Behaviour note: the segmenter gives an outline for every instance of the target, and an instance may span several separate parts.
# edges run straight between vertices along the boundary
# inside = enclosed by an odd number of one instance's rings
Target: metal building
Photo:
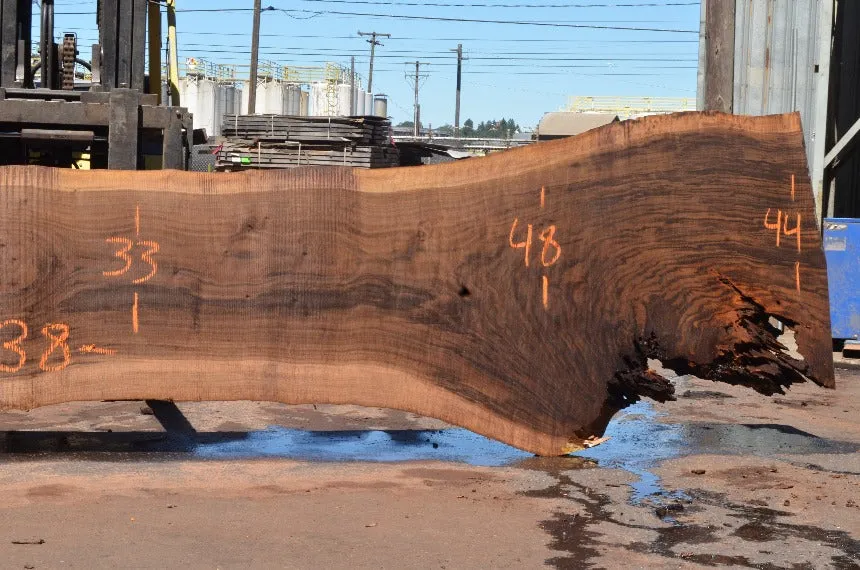
[[[860,160],[851,151],[854,136],[860,128],[860,101],[857,96],[860,46],[855,38],[860,22],[860,3],[854,0],[733,0],[703,0],[701,18],[698,108],[722,110],[739,114],[760,115],[800,111],[817,212],[826,216],[860,217]]]

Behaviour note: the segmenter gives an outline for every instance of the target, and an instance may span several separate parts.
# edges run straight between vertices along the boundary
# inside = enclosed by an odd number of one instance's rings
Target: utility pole
[[[375,48],[377,45],[382,46],[383,44],[377,41],[377,37],[383,37],[390,38],[391,34],[374,32],[366,33],[358,31],[358,36],[370,36],[372,39],[366,40],[371,46],[367,92],[372,94],[373,64],[374,64]]]
[[[457,48],[450,50],[456,52],[457,56],[457,67],[456,90],[455,122],[454,127],[455,137],[460,138],[460,130],[459,126],[460,110],[461,83],[462,63],[463,59],[462,50],[462,44],[458,44]]]
[[[356,115],[356,102],[355,97],[356,93],[355,76],[355,58],[353,55],[351,58],[350,75],[350,115]]]
[[[169,96],[172,106],[180,106],[180,96],[178,87],[179,83],[178,68],[178,55],[176,29],[177,24],[176,19],[176,8],[175,4],[176,0],[167,0],[166,6],[168,29],[168,44],[169,48],[168,69]]]
[[[258,67],[259,45],[261,6],[261,0],[254,0],[254,6],[251,54],[249,85],[249,91],[248,114],[251,115],[255,113],[255,107]]]
[[[705,0],[705,61],[704,102],[705,110],[710,110],[733,113],[735,21],[735,2],[712,0]]]
[[[422,76],[420,73],[420,65],[427,65],[427,62],[416,61],[412,62],[408,62],[409,66],[414,64],[415,67],[414,78],[412,79],[414,83],[414,117],[413,136],[417,138],[419,135],[420,112],[419,95],[420,81],[422,77],[426,77],[426,75]]]

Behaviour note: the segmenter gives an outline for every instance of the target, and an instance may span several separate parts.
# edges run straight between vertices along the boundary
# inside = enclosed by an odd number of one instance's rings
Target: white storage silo
[[[228,114],[238,114],[241,101],[241,91],[237,89],[234,85],[226,84],[215,84],[214,89],[215,104],[213,122],[211,131],[207,130],[208,136],[219,136],[222,132],[222,127],[224,120],[224,116]]]
[[[374,98],[374,105],[372,113],[374,116],[383,117],[387,117],[387,97],[384,95],[376,95]]]
[[[239,114],[241,110],[242,90],[237,88],[235,85],[224,85],[224,104],[225,114]]]
[[[179,84],[180,100],[192,115],[195,127],[205,129],[208,136],[214,136],[216,129],[216,85],[212,80],[192,78],[181,78]]]
[[[264,81],[258,81],[256,89],[255,106],[255,114],[260,114],[265,113],[266,103],[266,90],[265,86],[269,83]],[[249,90],[247,87],[241,90],[241,114],[248,114]]]
[[[259,86],[258,90],[264,94],[262,108],[257,110],[259,113],[268,114],[283,114],[284,100],[282,85],[278,82],[271,81]]]
[[[309,114],[312,116],[329,116],[326,84],[322,82],[318,82],[311,85]]]
[[[188,109],[188,111],[196,117],[197,111],[197,93],[198,91],[196,79],[181,78],[179,81],[178,88],[181,104]]]
[[[350,102],[350,94],[353,88],[348,84],[337,85],[337,99],[336,112],[338,116],[347,116],[351,115]]]
[[[284,109],[284,113],[287,115],[298,115],[298,111],[300,95],[297,85],[287,84],[284,87],[285,104]]]
[[[388,98],[384,95],[378,95],[373,98],[373,112],[374,116],[379,117],[388,117]]]
[[[365,93],[364,98],[364,106],[365,114],[369,115],[372,111],[373,107],[373,95],[370,93]]]
[[[227,112],[226,89],[226,85],[216,85],[215,92],[215,111],[214,116],[215,120],[212,132],[207,131],[208,136],[216,136],[220,135],[224,116]]]
[[[300,93],[299,116],[309,116],[309,103],[310,97],[308,92],[301,90]]]
[[[362,116],[366,115],[365,100],[365,91],[358,89],[356,97],[356,105],[355,114],[358,116]]]

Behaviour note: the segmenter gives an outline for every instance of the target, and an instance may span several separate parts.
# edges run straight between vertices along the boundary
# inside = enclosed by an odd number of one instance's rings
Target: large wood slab
[[[65,401],[114,399],[267,400],[291,403],[349,403],[397,408],[434,416],[542,455],[578,450],[589,436],[599,435],[614,412],[642,396],[670,399],[672,385],[647,369],[650,357],[677,371],[750,386],[768,395],[805,378],[833,387],[826,274],[797,115],[751,118],[693,113],[612,124],[581,136],[447,165],[372,171],[329,168],[226,174],[167,172],[84,172],[18,167],[0,169],[0,408],[28,408]],[[794,329],[803,361],[787,357],[767,320],[773,315]]]

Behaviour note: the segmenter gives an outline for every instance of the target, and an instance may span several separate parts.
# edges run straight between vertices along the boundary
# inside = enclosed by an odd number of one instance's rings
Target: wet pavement
[[[412,493],[418,498],[428,485],[434,489],[457,489],[454,499],[475,501],[501,521],[520,508],[510,531],[520,537],[529,524],[546,538],[523,538],[523,549],[548,565],[560,568],[644,567],[860,568],[860,377],[844,372],[837,392],[805,387],[771,400],[743,389],[713,384],[692,378],[676,378],[679,402],[662,405],[640,402],[619,413],[608,427],[606,443],[564,458],[539,458],[459,428],[404,413],[344,406],[294,407],[260,404],[183,404],[194,428],[164,434],[134,403],[71,405],[48,410],[0,415],[0,462],[5,463],[6,490],[20,489],[28,500],[8,505],[8,521],[42,503],[33,499],[33,490],[62,483],[39,484],[27,471],[28,464],[53,471],[57,481],[89,481],[94,469],[108,476],[140,478],[133,489],[155,485],[171,463],[184,472],[206,472],[239,465],[250,472],[267,465],[304,465],[335,487],[378,489],[367,498],[384,504],[392,498],[379,493],[406,472],[417,481]],[[449,553],[452,567],[473,565],[466,550]],[[519,565],[497,544],[495,566]],[[462,512],[472,526],[486,524],[487,512]],[[457,482],[437,483],[428,473],[451,473]],[[371,555],[368,566],[387,565]],[[439,501],[440,516],[453,507]],[[242,488],[248,481],[236,478],[232,484]],[[424,506],[433,509],[438,497]],[[363,482],[345,483],[350,476]]]

